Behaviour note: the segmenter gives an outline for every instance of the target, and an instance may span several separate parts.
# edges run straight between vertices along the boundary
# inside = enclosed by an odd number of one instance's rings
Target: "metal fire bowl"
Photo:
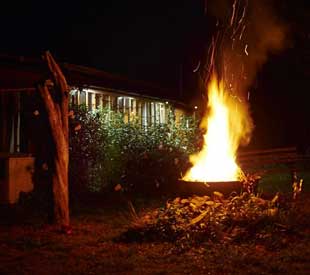
[[[214,193],[213,192],[217,191],[221,193],[226,197],[235,192],[235,193],[240,194],[242,190],[243,185],[240,181],[236,181],[216,182],[210,182],[206,183],[202,182],[198,182],[179,180],[179,186],[181,194],[186,196],[197,195],[202,196],[207,195],[211,195]]]

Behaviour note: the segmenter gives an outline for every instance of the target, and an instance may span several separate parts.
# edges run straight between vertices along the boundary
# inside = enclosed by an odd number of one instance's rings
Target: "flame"
[[[236,162],[236,151],[242,141],[252,129],[247,129],[249,124],[246,112],[241,100],[237,97],[233,97],[230,93],[224,90],[224,85],[223,81],[218,82],[216,74],[213,74],[208,87],[208,106],[209,113],[203,119],[200,125],[200,128],[208,130],[204,136],[204,143],[201,151],[194,155],[190,156],[190,160],[193,165],[182,180],[189,181],[211,182],[222,181],[233,181],[238,180],[242,172]]]

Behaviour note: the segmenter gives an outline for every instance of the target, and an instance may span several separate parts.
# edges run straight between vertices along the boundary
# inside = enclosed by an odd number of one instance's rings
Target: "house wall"
[[[122,113],[124,116],[124,121],[128,123],[134,120],[138,120],[144,127],[152,125],[167,123],[169,118],[169,114],[172,114],[178,121],[185,113],[181,108],[175,108],[172,104],[167,101],[162,101],[154,99],[115,93],[107,90],[91,89],[79,89],[73,88],[70,93],[70,103],[78,105],[85,104],[90,112],[91,111],[100,108],[107,108]]]
[[[19,153],[34,153],[38,141],[36,137],[38,132],[37,129],[40,129],[41,137],[44,132],[44,138],[48,140],[48,122],[46,118],[44,106],[40,97],[33,91],[5,93],[0,93],[0,152],[10,153],[14,154]],[[90,111],[100,108],[106,108],[120,112],[124,115],[124,121],[128,123],[134,120],[139,122],[143,128],[147,126],[168,123],[169,117],[173,117],[177,124],[185,113],[181,108],[177,108],[170,102],[156,99],[113,92],[109,90],[101,89],[75,89],[73,88],[70,93],[70,103],[79,105],[85,104]]]
[[[3,175],[0,179],[0,203],[6,203],[13,204],[18,202],[21,192],[29,192],[33,190],[33,180],[32,180],[34,168],[34,158],[32,157],[20,155],[0,155],[1,160],[2,158],[3,171]]]

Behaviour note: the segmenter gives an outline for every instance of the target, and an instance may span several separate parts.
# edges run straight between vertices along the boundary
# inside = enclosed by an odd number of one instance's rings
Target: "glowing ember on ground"
[[[208,113],[203,119],[201,123],[200,128],[208,130],[204,136],[204,144],[202,150],[197,154],[191,156],[190,160],[193,165],[182,180],[189,181],[212,182],[221,181],[238,181],[241,170],[236,163],[236,152],[243,137],[248,132],[245,124],[247,114],[243,109],[240,101],[224,90],[224,85],[222,81],[219,82],[215,74],[213,74],[208,89]]]

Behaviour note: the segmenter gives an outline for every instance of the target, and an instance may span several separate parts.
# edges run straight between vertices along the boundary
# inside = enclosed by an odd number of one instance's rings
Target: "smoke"
[[[276,14],[274,8],[272,0],[214,0],[209,3],[208,12],[217,19],[217,25],[218,31],[214,36],[209,51],[209,55],[205,72],[206,72],[205,78],[207,82],[210,77],[211,72],[216,71],[219,76],[224,83],[227,91],[241,103],[239,109],[246,114],[243,122],[244,124],[245,134],[242,143],[247,144],[250,140],[251,133],[253,129],[253,122],[250,115],[249,106],[247,101],[249,89],[255,78],[258,71],[267,60],[270,53],[277,53],[286,46],[287,27]]]
[[[244,94],[254,79],[258,71],[267,60],[270,53],[278,52],[285,46],[286,28],[284,24],[276,16],[272,9],[271,4],[272,1],[256,0],[251,0],[248,9],[248,15],[244,18],[245,22],[242,28],[244,29],[244,37],[240,36],[234,37],[234,39],[239,39],[239,48],[235,54],[232,47],[225,49],[225,55],[229,61],[229,57],[234,58],[233,62],[228,69],[232,74],[236,70],[240,79],[237,78],[239,84],[234,84],[239,87],[237,93]],[[238,65],[242,64],[241,69],[238,70]]]
[[[287,31],[287,27],[275,14],[271,0],[219,0],[209,9],[218,17],[218,32],[216,35],[217,42],[214,46],[215,48],[215,59],[214,63],[217,67],[216,69],[226,82],[226,86],[230,88],[234,94],[241,96],[245,94],[248,88],[253,81],[258,71],[267,60],[269,54],[279,51],[285,47],[285,39]]]

